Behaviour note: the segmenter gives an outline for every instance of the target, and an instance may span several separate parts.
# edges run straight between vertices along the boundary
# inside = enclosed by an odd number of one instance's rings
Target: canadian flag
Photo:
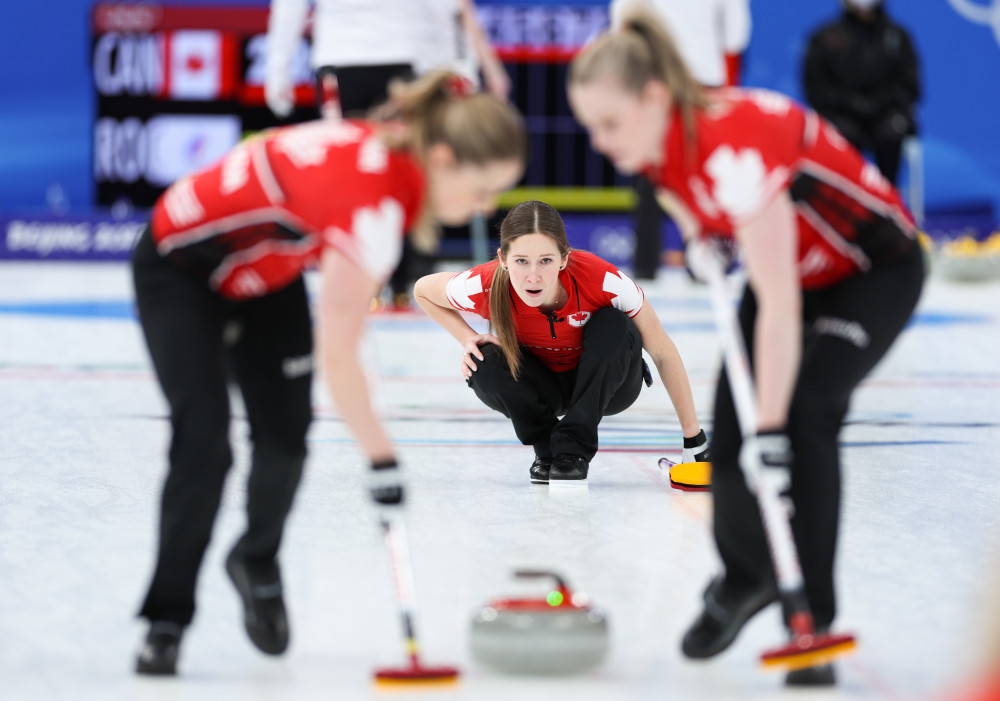
[[[163,88],[164,96],[179,100],[213,100],[232,97],[236,82],[238,51],[238,45],[233,36],[218,31],[202,30],[179,30],[170,33],[167,39],[165,60],[166,72]]]

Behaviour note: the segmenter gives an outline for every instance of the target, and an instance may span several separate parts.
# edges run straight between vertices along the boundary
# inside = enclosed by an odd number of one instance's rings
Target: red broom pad
[[[808,613],[799,613],[792,617],[790,625],[793,631],[793,639],[788,645],[765,652],[761,657],[761,663],[765,668],[789,670],[801,669],[827,663],[835,659],[851,653],[856,649],[857,643],[853,634],[814,633],[811,618]]]

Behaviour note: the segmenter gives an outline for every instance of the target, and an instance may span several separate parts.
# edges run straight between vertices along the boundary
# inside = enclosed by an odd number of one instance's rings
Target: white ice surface
[[[659,380],[630,410],[601,424],[602,450],[592,465],[588,490],[559,499],[527,481],[531,450],[517,444],[507,420],[481,406],[458,375],[458,346],[420,313],[373,317],[366,346],[382,407],[412,482],[409,529],[419,602],[417,625],[426,663],[457,664],[464,674],[457,688],[422,692],[418,699],[678,699],[927,699],[943,692],[974,663],[978,644],[997,622],[982,613],[997,583],[1000,502],[1000,284],[961,285],[932,279],[920,306],[921,321],[910,328],[857,394],[842,438],[845,493],[838,571],[841,611],[838,626],[857,634],[862,647],[840,665],[837,690],[814,693],[783,690],[780,676],[757,671],[756,656],[783,639],[775,607],[753,620],[730,650],[709,663],[689,663],[678,653],[680,635],[696,614],[701,590],[718,564],[710,534],[711,497],[674,491],[655,465],[660,455],[679,456],[680,428]],[[257,653],[242,632],[238,602],[220,567],[227,549],[240,532],[247,457],[244,422],[232,424],[237,458],[199,584],[197,616],[183,643],[179,680],[148,680],[130,672],[143,628],[134,616],[152,568],[159,491],[165,468],[166,409],[149,367],[139,326],[124,314],[132,298],[127,268],[120,264],[4,263],[0,265],[0,700],[358,700],[381,696],[370,684],[372,669],[404,661],[387,559],[362,489],[363,461],[317,382],[310,460],[281,554],[294,636],[289,653],[276,661]],[[601,669],[579,678],[504,677],[476,665],[467,648],[472,611],[493,597],[524,591],[509,575],[521,566],[556,569],[607,611],[612,632],[609,657]],[[686,361],[701,418],[708,428],[718,355],[706,294],[679,273],[666,272],[644,288]],[[71,314],[43,313],[46,303],[72,303]]]

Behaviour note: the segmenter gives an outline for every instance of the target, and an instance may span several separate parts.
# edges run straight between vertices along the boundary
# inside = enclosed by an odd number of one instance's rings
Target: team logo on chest
[[[570,315],[566,318],[569,324],[574,327],[582,327],[588,322],[591,316],[591,312],[581,311]]]

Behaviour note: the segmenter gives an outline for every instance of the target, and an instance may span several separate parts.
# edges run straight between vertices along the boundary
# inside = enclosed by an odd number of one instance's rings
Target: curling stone
[[[695,492],[711,490],[711,462],[703,462],[676,463],[665,457],[659,459],[658,464],[661,469],[668,471],[671,487],[678,490]]]
[[[470,638],[473,656],[479,663],[502,672],[516,674],[560,675],[580,673],[599,665],[606,656],[608,645],[608,629],[606,616],[603,612],[590,606],[587,595],[572,592],[562,578],[552,572],[523,570],[515,572],[517,578],[551,578],[556,585],[543,597],[522,599],[496,599],[479,610],[473,618]]]

